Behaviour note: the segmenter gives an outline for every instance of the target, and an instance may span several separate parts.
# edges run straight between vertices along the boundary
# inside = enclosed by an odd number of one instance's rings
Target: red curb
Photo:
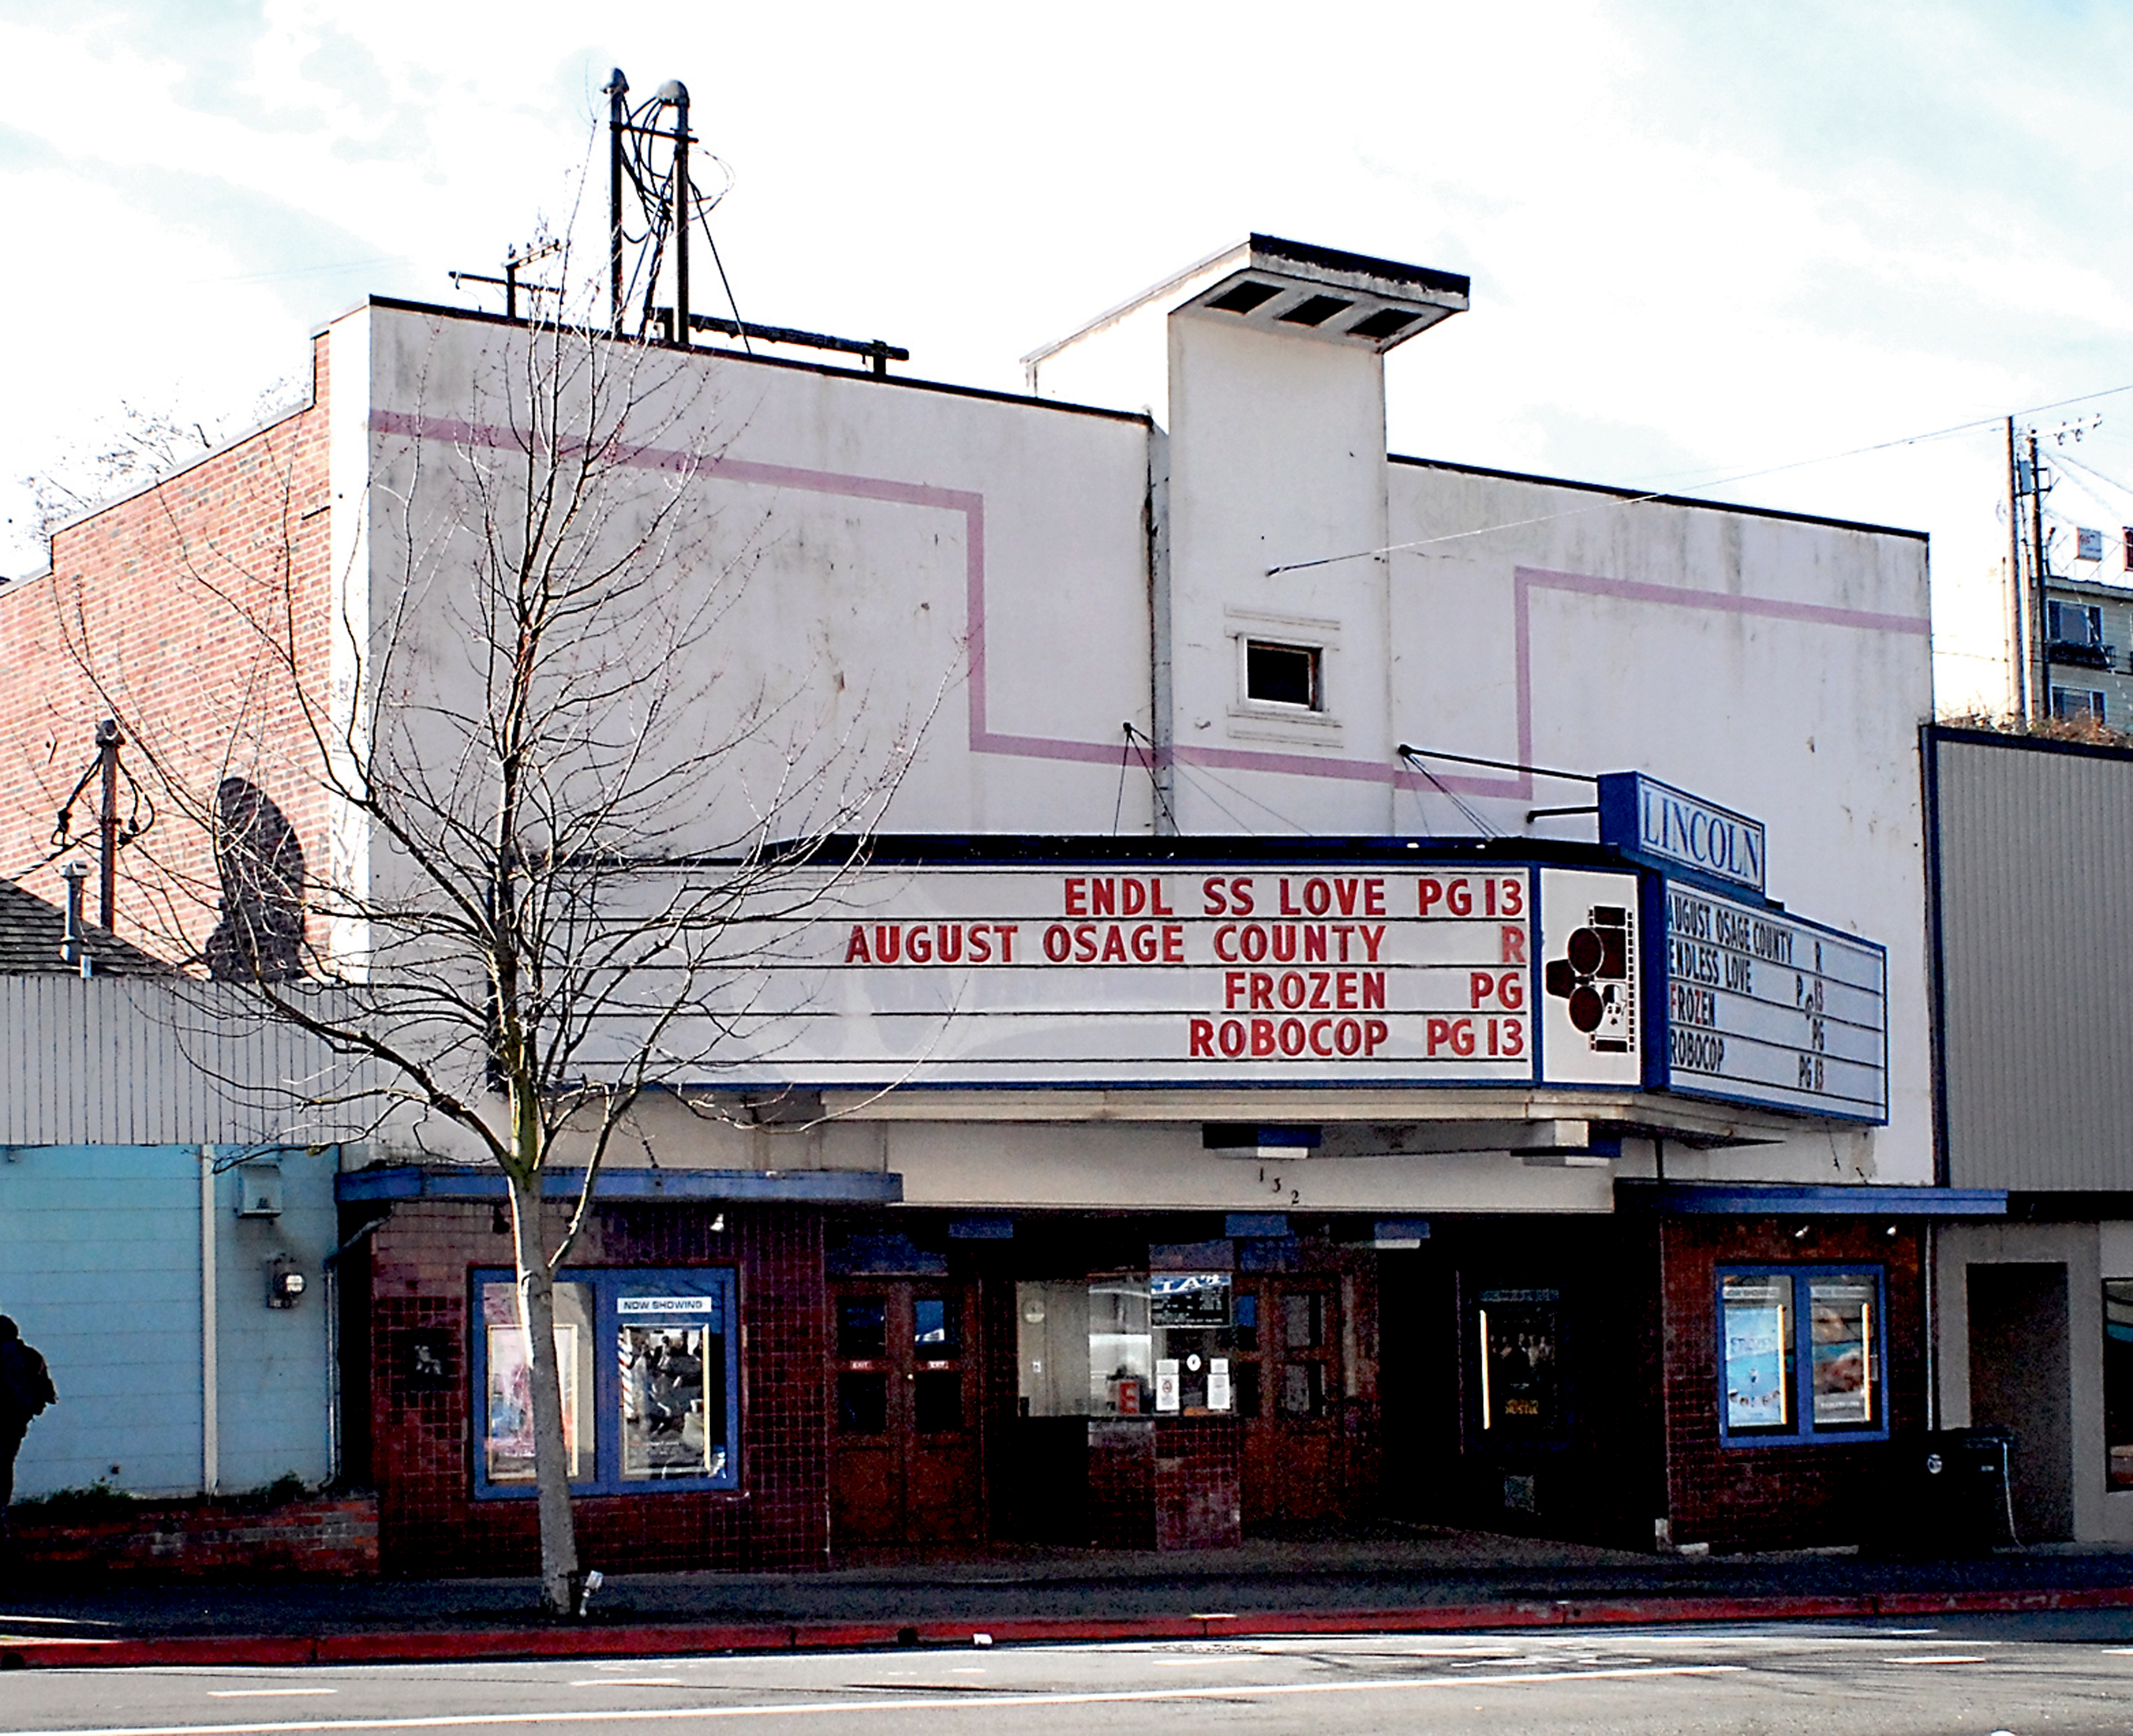
[[[766,1623],[743,1625],[667,1623],[607,1628],[349,1631],[319,1636],[190,1636],[82,1642],[30,1641],[0,1647],[0,1666],[50,1669],[200,1666],[301,1666],[311,1665],[530,1660],[893,1648],[914,1637],[921,1645],[968,1645],[980,1632],[1002,1645],[1483,1630],[1538,1627],[1635,1625],[2133,1608],[2133,1587],[1968,1592],[1538,1600],[1381,1609],[1163,1615],[1134,1618],[1023,1618],[916,1623]]]

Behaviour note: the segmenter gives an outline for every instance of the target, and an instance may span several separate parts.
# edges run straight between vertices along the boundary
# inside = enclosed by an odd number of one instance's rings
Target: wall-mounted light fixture
[[[279,1162],[267,1160],[243,1162],[236,1167],[239,1189],[236,1211],[239,1218],[270,1219],[278,1218],[282,1209],[282,1174]]]

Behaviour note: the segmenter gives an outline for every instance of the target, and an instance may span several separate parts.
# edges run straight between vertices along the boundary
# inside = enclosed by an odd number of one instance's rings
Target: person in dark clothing
[[[15,1460],[30,1422],[58,1398],[44,1360],[34,1348],[22,1342],[18,1327],[13,1319],[0,1314],[0,1556],[4,1556],[11,1548],[7,1515],[12,1495]]]

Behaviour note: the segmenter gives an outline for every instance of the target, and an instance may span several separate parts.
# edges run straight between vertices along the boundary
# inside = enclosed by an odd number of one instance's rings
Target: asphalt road
[[[335,1736],[352,1733],[451,1731],[635,1736],[731,1727],[885,1736],[1230,1729],[1341,1736],[1365,1732],[1608,1732],[1612,1736],[1779,1731],[2028,1736],[2133,1729],[2133,1650],[2123,1615],[2105,1619],[1986,1618],[1933,1627],[1856,1624],[1028,1647],[617,1661],[270,1670],[32,1671],[0,1676],[0,1736],[63,1731],[100,1736]]]

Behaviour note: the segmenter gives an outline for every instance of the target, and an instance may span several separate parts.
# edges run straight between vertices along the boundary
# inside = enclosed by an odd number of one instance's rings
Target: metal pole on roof
[[[604,91],[609,98],[609,266],[612,335],[619,338],[623,335],[624,318],[624,240],[623,212],[624,141],[628,117],[625,99],[629,87],[621,68],[613,68],[610,80]]]
[[[87,865],[78,859],[69,861],[61,870],[66,885],[60,954],[63,962],[79,969],[84,978],[91,975],[92,967],[83,932],[82,914],[82,886],[89,871]]]
[[[675,244],[675,314],[672,340],[679,346],[691,344],[689,275],[690,180],[688,172],[689,94],[681,80],[670,80],[661,87],[659,96],[672,104],[675,113],[675,150],[672,181],[672,224]]]

